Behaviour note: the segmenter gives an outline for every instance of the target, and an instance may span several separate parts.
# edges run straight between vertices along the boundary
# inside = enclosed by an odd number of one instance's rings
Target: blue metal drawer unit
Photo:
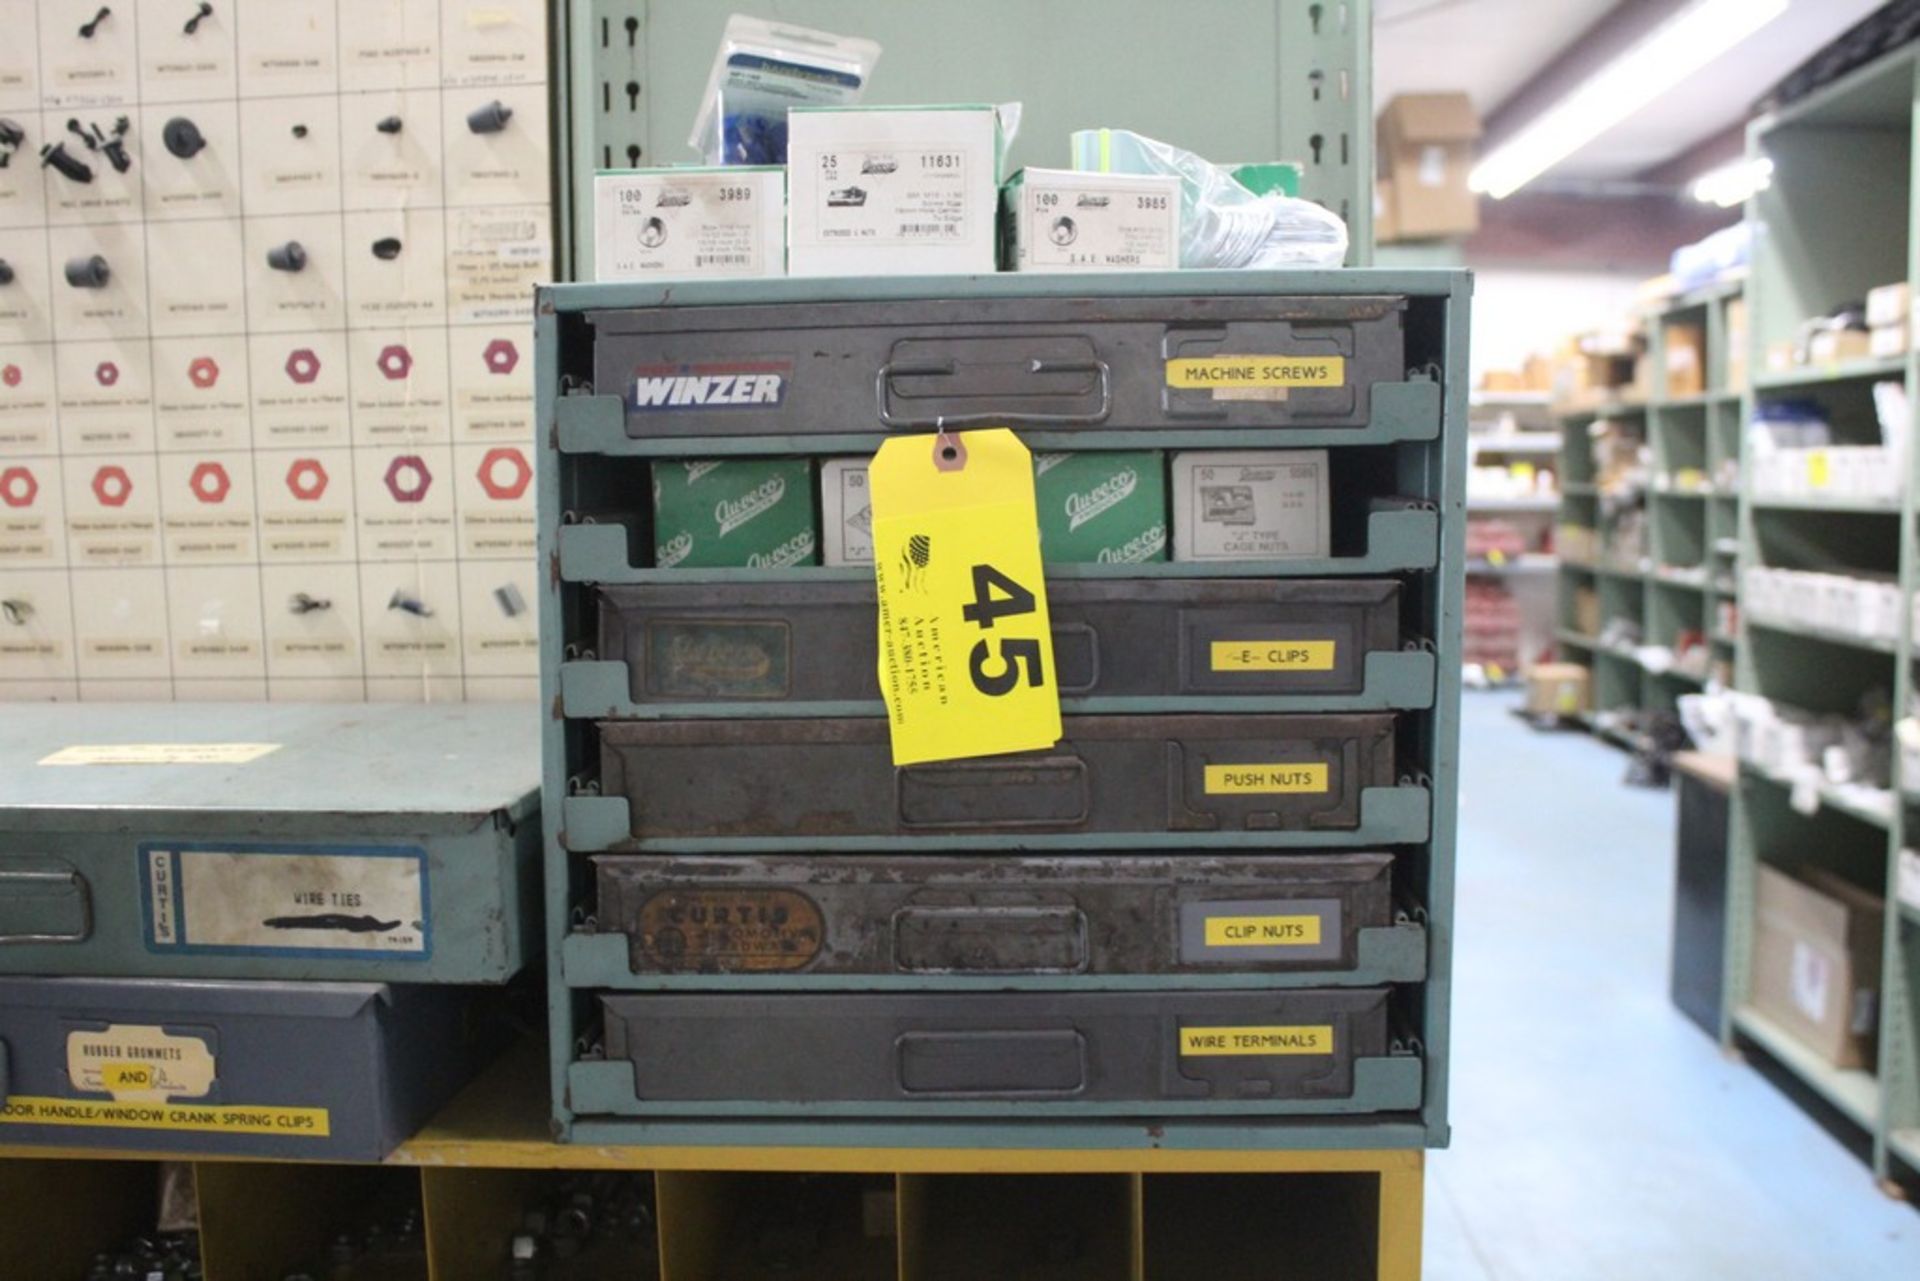
[[[379,1162],[413,1133],[483,1066],[505,1026],[475,1016],[479,989],[344,983],[0,978],[0,1143]]]
[[[529,708],[506,705],[264,705],[17,705],[0,718],[0,974],[501,984],[538,956],[538,720]]]

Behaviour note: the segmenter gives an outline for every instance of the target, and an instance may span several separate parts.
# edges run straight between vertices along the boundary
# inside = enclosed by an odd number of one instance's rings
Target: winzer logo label
[[[779,407],[783,402],[792,364],[785,362],[738,362],[645,366],[636,367],[630,404],[638,412]]]

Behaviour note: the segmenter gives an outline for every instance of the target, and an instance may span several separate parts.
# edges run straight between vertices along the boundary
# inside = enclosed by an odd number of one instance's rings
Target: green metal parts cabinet
[[[549,287],[537,298],[544,782],[552,1098],[556,1134],[579,1143],[901,1148],[1391,1149],[1445,1145],[1457,759],[1468,294],[1465,273],[1357,271],[839,279]],[[1318,450],[1329,502],[1326,546],[1294,559],[1047,564],[1066,735],[1050,751],[902,769],[890,765],[874,667],[872,568],[813,565],[663,566],[652,522],[655,467],[768,459],[804,520],[817,495],[790,492],[823,459],[870,456],[885,438],[935,430],[1008,425],[1036,452]],[[1246,397],[1190,385],[1191,365],[1244,358],[1312,365],[1316,384]],[[1280,762],[1313,782],[1306,795],[1215,795],[1216,770]],[[1198,657],[1252,639],[1323,655],[1293,674],[1224,668]],[[1225,947],[1266,928],[1272,947]]]

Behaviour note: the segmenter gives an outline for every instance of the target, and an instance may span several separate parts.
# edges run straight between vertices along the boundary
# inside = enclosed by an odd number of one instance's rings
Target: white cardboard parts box
[[[869,457],[824,459],[819,466],[822,562],[830,566],[867,565],[873,563],[871,499],[868,484]]]
[[[688,277],[774,277],[785,275],[785,171],[779,166],[645,169],[602,173],[595,176],[595,278],[601,282]]]
[[[1327,450],[1292,451],[1217,451],[1177,453],[1172,457],[1173,505],[1173,559],[1177,561],[1218,561],[1325,557],[1329,552],[1330,524]]]
[[[1007,240],[1004,267],[1019,271],[1174,269],[1179,267],[1181,183],[1177,175],[1131,175],[1030,168],[1017,172],[1004,188]]]
[[[982,273],[996,271],[999,178],[1003,141],[997,109],[982,104],[923,107],[794,108],[789,113],[788,270],[793,276]]]

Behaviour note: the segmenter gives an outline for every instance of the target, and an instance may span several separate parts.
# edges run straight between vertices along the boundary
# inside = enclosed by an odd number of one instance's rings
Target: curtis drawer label
[[[737,890],[695,890],[662,891],[646,900],[637,913],[641,947],[649,961],[661,969],[730,972],[786,971],[804,969],[821,952],[824,931],[820,909],[802,893],[783,889]]]
[[[1317,915],[1272,915],[1268,916],[1225,916],[1208,918],[1205,923],[1204,944],[1209,947],[1317,946],[1322,941],[1321,918]]]
[[[323,1108],[250,1106],[190,1106],[10,1095],[0,1107],[0,1124],[52,1125],[254,1134],[282,1137],[329,1138],[329,1111]]]
[[[162,1102],[173,1099],[205,1097],[216,1076],[215,1058],[206,1041],[198,1037],[174,1035],[157,1026],[115,1024],[102,1029],[69,1032],[66,1043],[66,1064],[69,1083],[76,1091],[108,1094],[119,1102]]]
[[[1180,1032],[1180,1052],[1183,1057],[1249,1056],[1332,1055],[1335,1049],[1333,1028],[1329,1025],[1307,1026],[1267,1026],[1183,1027]]]
[[[1166,385],[1172,388],[1223,391],[1246,389],[1334,387],[1344,385],[1346,374],[1346,358],[1337,356],[1293,357],[1257,356],[1220,356],[1203,358],[1177,358],[1166,361]]]
[[[1234,640],[1210,642],[1211,670],[1215,672],[1256,671],[1267,672],[1282,671],[1327,672],[1334,670],[1336,658],[1336,642],[1331,640],[1289,641]]]
[[[146,946],[150,951],[197,954],[424,960],[431,956],[427,859],[421,847],[262,845],[141,845],[139,853]]]
[[[1204,776],[1204,793],[1209,795],[1326,793],[1329,789],[1329,767],[1324,763],[1251,763],[1227,765],[1206,764]]]
[[[790,625],[784,621],[734,622],[665,618],[646,622],[647,692],[661,696],[760,698],[784,698],[789,692]]]

